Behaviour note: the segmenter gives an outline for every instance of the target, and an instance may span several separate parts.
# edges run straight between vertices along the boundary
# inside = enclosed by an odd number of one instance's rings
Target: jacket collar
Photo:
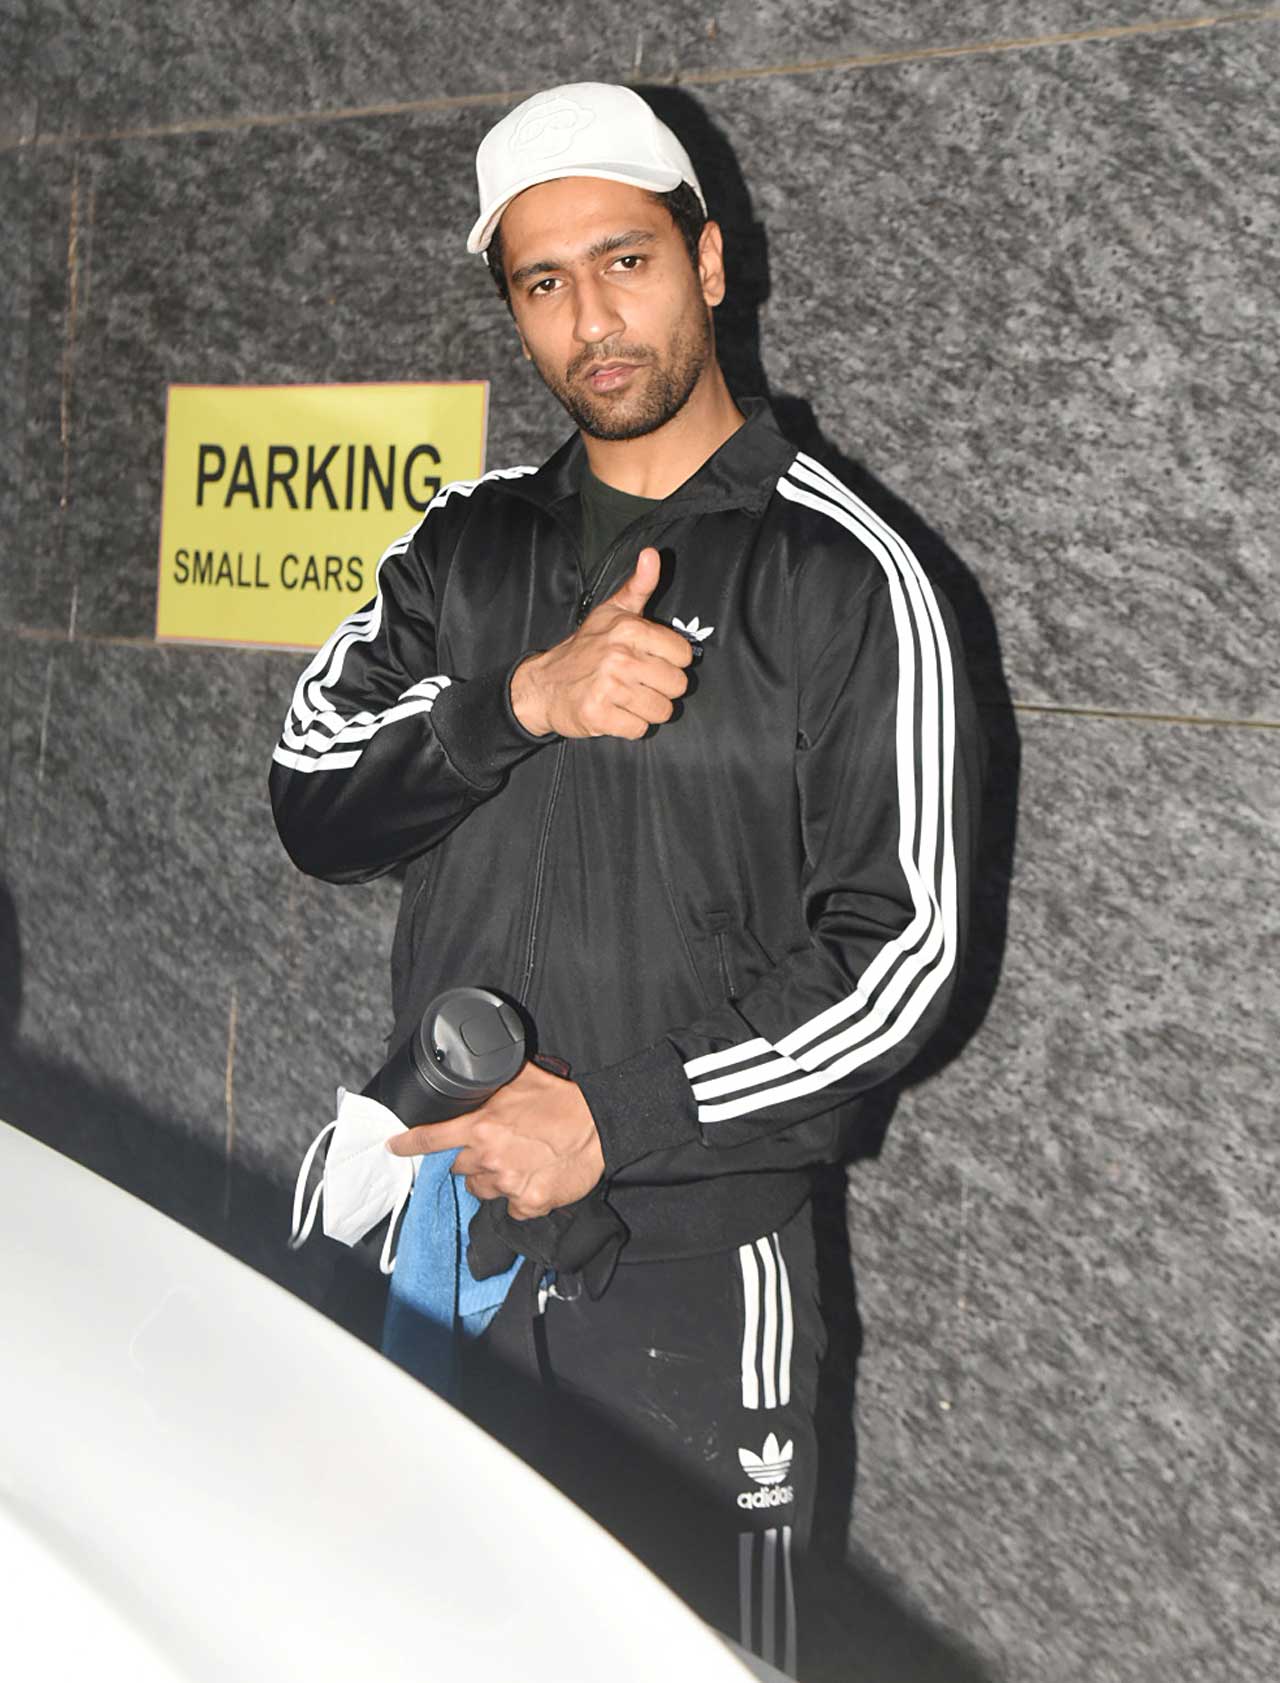
[[[756,396],[736,399],[745,421],[693,475],[664,500],[664,508],[685,513],[699,513],[731,507],[759,513],[772,495],[776,481],[794,457],[795,449],[782,435],[767,399]],[[579,473],[586,453],[581,434],[575,432],[535,473],[491,482],[498,491],[532,502],[552,512],[559,512],[557,505],[578,497]]]

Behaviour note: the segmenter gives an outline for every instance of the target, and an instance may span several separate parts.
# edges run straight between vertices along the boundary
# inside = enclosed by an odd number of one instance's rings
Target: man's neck
[[[582,434],[591,471],[599,479],[618,490],[645,498],[664,499],[686,482],[745,421],[728,390],[718,363],[712,360],[679,413],[656,431],[631,440],[605,441]]]

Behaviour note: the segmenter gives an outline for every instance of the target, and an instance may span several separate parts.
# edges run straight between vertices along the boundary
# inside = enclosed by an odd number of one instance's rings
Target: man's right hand
[[[610,736],[639,740],[652,725],[670,720],[676,700],[686,692],[693,653],[689,640],[670,628],[645,619],[642,613],[659,580],[660,558],[656,548],[641,549],[633,573],[613,595],[594,608],[570,637],[548,650],[529,657],[516,668],[509,686],[512,708],[521,725],[535,737],[552,733],[575,738]]]

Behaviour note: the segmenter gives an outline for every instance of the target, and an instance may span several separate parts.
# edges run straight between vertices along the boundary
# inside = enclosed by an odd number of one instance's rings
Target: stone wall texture
[[[540,460],[567,432],[463,238],[473,216],[475,144],[508,103],[551,81],[610,78],[641,87],[687,140],[728,236],[731,295],[718,324],[726,368],[891,500],[957,606],[992,748],[977,942],[947,1041],[884,1102],[887,1129],[849,1171],[847,1209],[859,1308],[836,1308],[848,1363],[860,1340],[854,1557],[904,1628],[932,1634],[917,1674],[1027,1683],[1268,1683],[1280,1673],[1277,1160],[1280,683],[1276,649],[1280,350],[1274,323],[1280,232],[1280,6],[1211,10],[1200,0],[796,0],[784,7],[567,1],[553,10],[494,0],[207,4],[197,0],[25,0],[0,19],[0,1113],[165,1208],[361,1331],[376,1310],[376,1282],[323,1241],[292,1257],[281,1243],[294,1169],[341,1080],[382,1057],[395,883],[338,889],[298,876],[274,839],[265,770],[299,659],[287,653],[156,644],[154,584],[167,385],[482,378],[491,382],[488,465]],[[826,1657],[831,1676],[907,1678],[898,1632]]]

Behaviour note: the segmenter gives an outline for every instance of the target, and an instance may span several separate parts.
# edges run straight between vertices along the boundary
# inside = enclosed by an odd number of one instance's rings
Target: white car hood
[[[0,1575],[6,1667],[16,1677],[260,1683],[304,1677],[311,1683],[467,1678],[467,1683],[557,1683],[697,1678],[700,1683],[740,1683],[751,1674],[728,1646],[593,1521],[448,1405],[290,1294],[109,1183],[0,1122],[0,1321],[4,1342],[0,1403]]]

